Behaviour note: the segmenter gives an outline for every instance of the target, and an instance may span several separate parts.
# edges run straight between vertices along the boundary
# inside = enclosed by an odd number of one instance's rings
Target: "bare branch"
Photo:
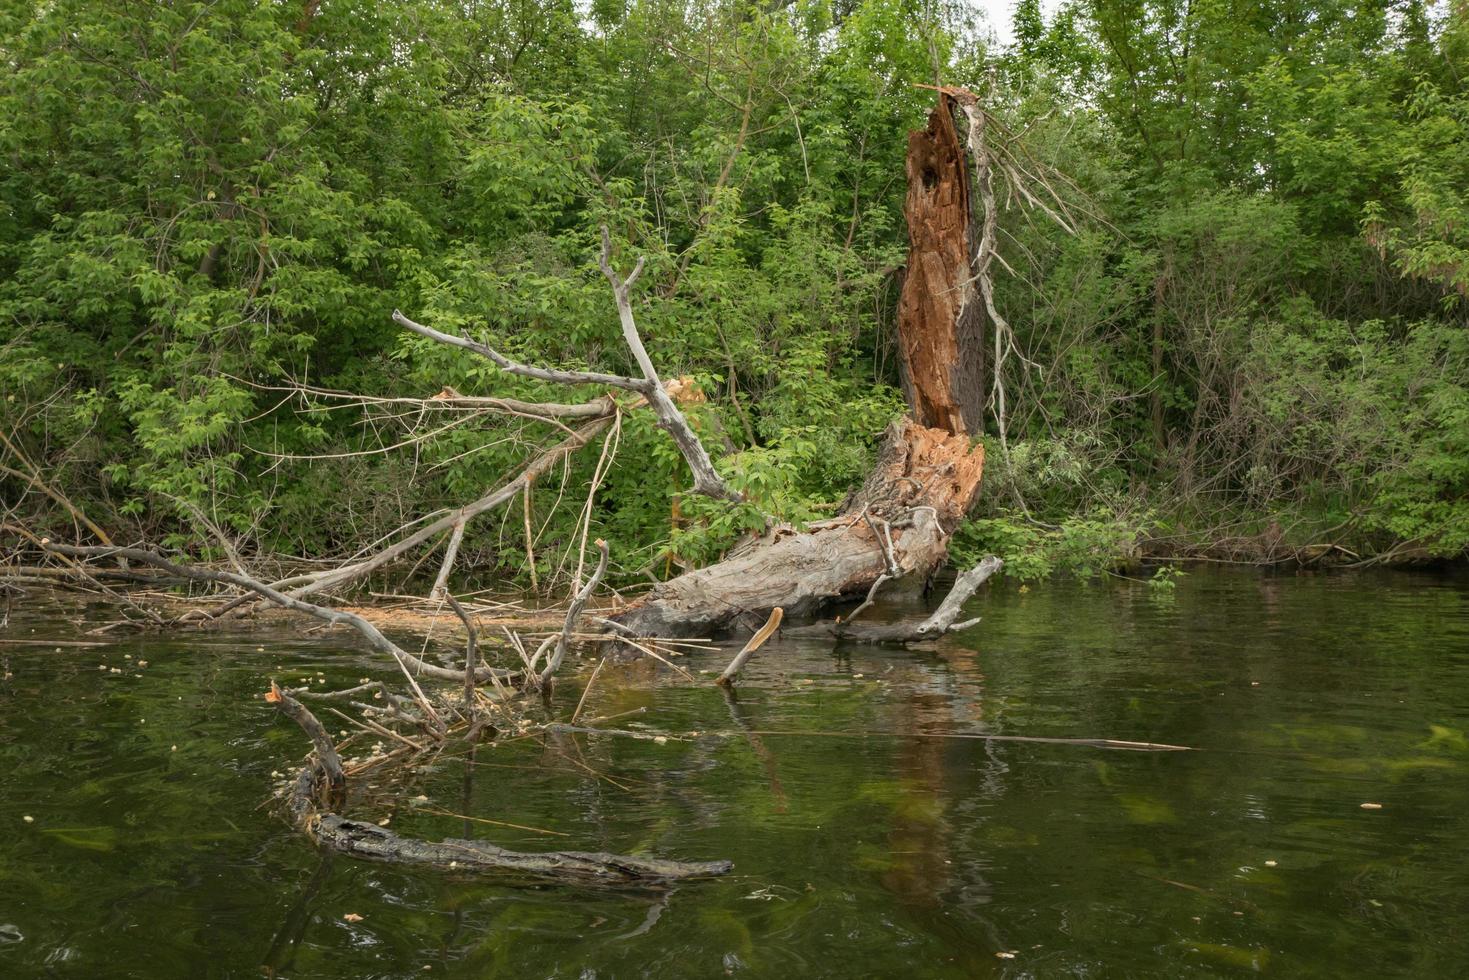
[[[467,717],[473,718],[474,684],[478,655],[478,641],[477,632],[472,620],[454,595],[446,591],[444,595],[448,603],[466,630],[466,657],[464,677],[464,705]]]
[[[452,528],[455,524],[467,521],[495,507],[522,492],[559,460],[584,446],[611,424],[612,415],[589,421],[576,429],[574,435],[562,441],[526,466],[519,475],[478,500],[450,512],[391,545],[356,563],[294,579],[293,583],[305,581],[290,594],[299,597],[354,580],[401,556],[417,546]]]
[[[576,595],[570,604],[562,631],[556,643],[555,651],[547,665],[539,676],[539,684],[543,687],[548,684],[563,661],[569,648],[570,638],[582,609],[600,583],[606,571],[609,555],[608,545],[605,540],[599,539],[595,542],[601,555],[596,569],[586,584]]]
[[[599,266],[612,287],[619,314],[624,340],[647,380],[647,388],[641,388],[658,418],[658,423],[674,440],[694,476],[694,491],[718,499],[741,501],[742,495],[730,489],[716,471],[706,450],[662,384],[638,332],[629,299],[628,288],[641,273],[644,263],[641,257],[627,280],[621,279],[611,265],[611,240],[606,225],[601,228],[602,250],[599,256]]]
[[[973,625],[978,619],[955,623],[964,604],[980,586],[1003,567],[1003,561],[995,556],[988,556],[968,570],[957,576],[953,587],[935,612],[916,628],[920,635],[935,636]]]
[[[432,597],[448,596],[448,580],[453,568],[464,533],[466,523],[462,520],[455,523],[452,529],[439,572],[430,593]]]
[[[779,627],[783,618],[783,608],[778,606],[773,608],[766,624],[750,638],[716,681],[719,686],[729,687],[739,672],[753,655]]]
[[[412,321],[396,309],[392,316],[394,322],[411,331],[440,342],[465,349],[487,358],[509,373],[555,383],[604,385],[644,393],[648,392],[650,381],[601,373],[539,368],[510,360],[486,345],[466,337],[448,334]]]
[[[641,379],[598,373],[539,368],[512,361],[486,345],[466,337],[451,335],[412,321],[396,309],[393,314],[393,321],[409,330],[434,340],[471,351],[489,359],[502,369],[517,375],[563,384],[598,384],[634,391],[644,395],[658,419],[658,423],[674,440],[694,475],[694,491],[714,498],[738,501],[743,497],[729,488],[718,474],[706,450],[663,385],[638,333],[632,312],[628,289],[642,272],[644,261],[641,257],[627,279],[622,279],[610,265],[610,235],[603,226],[603,245],[598,264],[612,286],[625,341],[644,375]]]
[[[282,607],[307,614],[332,624],[346,624],[358,631],[376,649],[392,656],[403,670],[427,717],[439,720],[415,680],[414,673],[455,681],[463,680],[462,672],[431,664],[404,650],[385,636],[371,623],[355,613],[312,604],[282,593],[268,585],[239,574],[177,564],[154,552],[139,548],[108,546],[68,546],[42,539],[45,550],[75,557],[121,557],[155,566],[178,577],[192,580],[231,584],[251,591]],[[490,668],[481,668],[476,671],[477,679],[489,679],[492,675],[505,678],[519,675]]]
[[[411,409],[432,410],[503,412],[532,418],[578,417],[583,418],[599,417],[613,411],[611,399],[606,396],[581,403],[530,402],[512,398],[465,395],[446,385],[439,393],[425,398],[397,397],[380,397],[333,390],[298,382],[287,385],[269,386],[238,379],[258,390],[283,392],[348,403],[359,406],[403,406]],[[335,408],[323,408],[318,411],[333,411]]]

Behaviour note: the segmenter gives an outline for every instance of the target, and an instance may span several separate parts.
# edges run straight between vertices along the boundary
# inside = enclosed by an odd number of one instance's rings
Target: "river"
[[[483,837],[508,847],[604,850],[735,861],[733,875],[659,891],[614,891],[505,882],[324,857],[266,801],[306,751],[301,733],[260,700],[270,678],[331,688],[387,673],[348,636],[280,632],[88,636],[107,611],[36,599],[12,600],[0,660],[0,977],[888,977],[1469,976],[1469,576],[1462,571],[1287,574],[1201,569],[1160,590],[1136,581],[997,583],[969,604],[983,624],[928,650],[775,640],[747,666],[734,701],[708,682],[730,651],[684,657],[697,685],[665,669],[604,669],[587,698],[584,718],[648,709],[614,725],[659,729],[667,741],[584,735],[514,739],[469,755],[455,747],[396,787],[355,786],[350,815],[383,820],[405,835]],[[958,733],[1167,742],[1195,751],[1140,753],[1073,745],[940,737]],[[580,661],[558,693],[563,717],[574,706],[593,664]]]

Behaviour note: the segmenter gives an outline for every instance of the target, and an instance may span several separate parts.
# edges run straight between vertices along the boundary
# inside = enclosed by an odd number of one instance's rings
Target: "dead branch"
[[[474,624],[456,597],[445,591],[444,596],[451,608],[459,618],[466,631],[466,660],[464,674],[464,698],[466,717],[473,717],[474,694],[478,655],[478,637]]]
[[[464,395],[447,385],[438,393],[426,398],[372,396],[323,388],[299,382],[286,386],[267,386],[244,381],[258,390],[294,393],[304,397],[328,399],[362,407],[387,406],[418,410],[495,412],[548,421],[557,418],[593,418],[608,414],[613,410],[613,400],[605,396],[580,403],[561,403],[533,402],[503,397]]]
[[[415,322],[396,309],[391,315],[394,322],[411,331],[433,340],[470,351],[490,360],[507,373],[554,383],[573,385],[587,384],[618,388],[646,394],[649,384],[647,380],[596,372],[538,368],[510,360],[487,345],[468,337],[452,335]]]
[[[611,285],[620,319],[624,341],[634,356],[648,384],[644,392],[658,419],[658,424],[671,435],[694,475],[694,491],[718,499],[741,501],[742,495],[730,489],[716,471],[708,454],[683,415],[666,391],[640,337],[633,315],[628,290],[641,273],[645,261],[640,257],[633,270],[624,281],[611,266],[611,243],[609,231],[605,225],[601,228],[602,249],[599,258],[599,266]]]
[[[295,586],[288,594],[296,598],[353,581],[402,556],[414,548],[452,528],[455,524],[468,521],[490,510],[523,491],[557,462],[586,445],[612,423],[613,416],[609,415],[584,423],[569,437],[527,464],[517,476],[480,499],[454,510],[365,559],[340,567],[295,577],[271,584],[273,589]],[[244,600],[234,600],[214,613],[219,616]]]
[[[453,568],[464,533],[465,524],[462,520],[454,524],[445,550],[440,569],[430,593],[434,597],[448,596],[448,580]]]
[[[345,795],[346,777],[336,750],[323,726],[299,701],[273,684],[265,699],[297,723],[312,741],[316,755],[294,780],[287,803],[296,825],[321,846],[362,858],[431,866],[450,871],[504,873],[538,879],[587,884],[625,884],[650,885],[722,875],[733,869],[730,861],[684,862],[597,852],[561,851],[530,853],[510,851],[484,841],[463,839],[428,842],[402,837],[382,827],[348,819],[332,811]]]
[[[744,646],[715,682],[722,687],[729,687],[739,672],[753,655],[774,633],[780,626],[783,616],[783,609],[775,606],[766,623],[761,629],[751,636]]]
[[[463,673],[426,662],[393,643],[368,621],[355,613],[312,604],[282,593],[268,585],[239,574],[177,564],[153,552],[138,548],[60,545],[43,538],[43,545],[48,551],[79,557],[100,557],[117,556],[155,566],[178,577],[196,581],[228,584],[251,591],[277,605],[321,619],[334,625],[343,624],[350,626],[365,638],[373,648],[392,656],[404,673],[429,718],[436,719],[436,714],[417,684],[415,673],[453,681],[463,681]],[[488,680],[492,677],[509,680],[520,677],[519,673],[481,666],[476,671],[476,680]]]
[[[686,461],[694,478],[694,491],[718,499],[739,501],[743,496],[729,488],[718,474],[707,452],[660,379],[637,330],[628,290],[642,272],[643,262],[641,258],[625,280],[612,268],[610,235],[604,225],[599,266],[612,287],[624,340],[644,376],[637,378],[595,372],[540,368],[513,361],[487,345],[467,337],[449,334],[415,322],[396,309],[392,315],[394,321],[406,329],[442,343],[468,350],[487,358],[507,373],[560,384],[593,384],[630,390],[643,395],[657,417],[658,425],[670,434]]]
[[[584,606],[600,583],[606,571],[609,555],[608,545],[605,540],[599,539],[595,542],[600,555],[598,564],[590,579],[576,595],[570,604],[562,631],[556,639],[555,652],[538,678],[539,686],[544,687],[549,683],[563,661],[569,647],[571,635]]]
[[[883,548],[885,567],[884,572],[874,581],[863,602],[845,618],[845,622],[850,622],[872,605],[879,590],[886,583],[902,577],[904,573],[894,554],[890,524],[878,518],[883,533],[878,538],[878,530],[871,515],[864,512],[863,517]]]
[[[29,473],[19,471],[0,464],[0,472],[29,484],[59,504],[77,521],[88,529],[99,540],[108,545],[113,543],[111,538],[101,527],[96,524],[62,492],[42,479],[39,468],[26,457],[21,451],[4,433],[0,431],[0,445],[4,446]]]
[[[798,636],[829,636],[861,642],[886,643],[922,642],[936,639],[948,633],[971,627],[979,622],[978,618],[956,622],[963,606],[979,587],[1003,567],[1003,560],[990,555],[959,576],[937,610],[921,622],[884,625],[853,624],[850,619],[795,628],[788,632]]]

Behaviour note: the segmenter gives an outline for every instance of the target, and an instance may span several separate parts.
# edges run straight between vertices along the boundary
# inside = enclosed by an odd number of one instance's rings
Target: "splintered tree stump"
[[[841,517],[810,525],[804,533],[781,528],[712,566],[693,571],[662,584],[612,618],[639,635],[690,636],[724,628],[754,628],[766,621],[774,607],[782,607],[787,616],[809,615],[830,600],[862,593],[887,570],[887,560],[879,529],[884,522],[890,530],[895,561],[904,574],[926,579],[946,558],[948,539],[978,494],[985,452],[967,438],[907,420],[890,428],[875,467],[862,488],[848,502]]]
[[[906,165],[908,185],[904,209],[911,245],[898,310],[898,338],[903,357],[905,389],[913,416],[920,424],[962,434],[982,432],[985,404],[984,313],[972,266],[977,244],[966,150],[961,143],[953,120],[957,102],[943,93],[924,130],[910,132]]]

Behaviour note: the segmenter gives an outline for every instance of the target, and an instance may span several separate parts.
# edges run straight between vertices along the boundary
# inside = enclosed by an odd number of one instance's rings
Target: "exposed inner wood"
[[[942,93],[925,129],[910,133],[906,166],[908,185],[904,208],[911,246],[898,310],[898,334],[905,367],[905,387],[913,417],[923,425],[956,433],[981,432],[984,412],[984,380],[983,307],[976,288],[971,263],[975,246],[970,181],[965,152],[954,123],[955,99]]]

